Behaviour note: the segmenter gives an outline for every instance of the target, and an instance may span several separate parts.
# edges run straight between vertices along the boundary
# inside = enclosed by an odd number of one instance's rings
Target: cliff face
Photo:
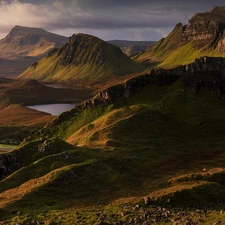
[[[194,63],[193,63],[168,70],[162,69],[154,69],[148,74],[131,79],[127,81],[122,85],[114,86],[99,93],[91,100],[85,102],[84,104],[85,106],[90,105],[98,106],[100,104],[110,104],[114,103],[118,98],[124,96],[126,99],[134,95],[143,87],[150,84],[159,86],[168,85],[176,81],[179,77],[184,77],[185,85],[192,85],[197,82],[199,82],[198,87],[203,86],[207,86],[206,83],[213,86],[217,86],[218,79],[223,87],[225,83],[225,58],[218,58],[203,57],[196,59]],[[212,81],[212,85],[210,82],[206,81],[209,78],[205,75],[208,74],[211,76],[209,80]],[[203,75],[203,79],[199,80],[199,75]],[[225,89],[219,91],[222,91],[225,93]],[[190,81],[189,84],[185,82]],[[215,87],[211,88],[215,90]]]
[[[82,110],[88,107],[96,107],[104,105],[114,104],[119,98],[124,97],[125,99],[135,95],[135,94],[145,86],[149,85],[149,84],[157,86],[169,85],[181,78],[184,84],[184,88],[188,86],[193,88],[193,92],[196,93],[203,87],[207,88],[211,92],[218,97],[220,97],[225,94],[225,58],[219,57],[215,58],[209,57],[202,57],[196,59],[193,63],[172,69],[154,69],[148,74],[136,77],[128,80],[124,83],[108,88],[98,93],[95,97],[91,99],[86,101],[82,104],[74,107],[72,110],[65,112],[55,119],[49,126],[53,126],[57,125],[70,118],[78,111]]]
[[[190,19],[187,25],[183,26],[182,43],[183,44],[185,44],[191,41],[193,41],[194,46],[196,50],[200,49],[204,47],[213,47],[213,46],[223,42],[223,36],[225,29],[225,7],[223,6],[215,6],[214,9],[209,12],[203,13],[198,13]],[[219,47],[219,51],[222,53],[225,53],[224,49]]]
[[[223,34],[218,42],[218,49],[220,53],[224,53],[225,51],[225,31],[224,29]]]
[[[58,56],[60,56],[60,58],[59,63],[65,66],[72,64],[75,65],[84,65],[90,63],[95,64],[100,66],[107,62],[107,57],[104,51],[104,44],[101,40],[96,37],[91,36],[82,34],[78,34],[71,37],[70,36],[69,42],[58,52]],[[122,53],[119,48],[114,49],[117,55],[121,54]]]
[[[142,54],[138,55],[138,60],[149,60],[153,61],[162,62],[161,66],[172,66],[184,64],[187,64],[194,61],[195,58],[203,56],[225,56],[225,49],[224,45],[225,41],[225,6],[217,6],[212,10],[208,12],[204,13],[197,13],[189,20],[187,26],[180,23],[177,24],[174,29],[167,37],[160,40],[159,42]]]
[[[220,31],[220,25],[218,22],[214,21],[209,21],[205,18],[197,15],[191,19],[187,25],[183,27],[184,32],[183,30],[182,40],[183,44],[185,44],[190,41],[194,41],[194,46],[196,50],[204,47],[208,45],[209,47],[213,45],[215,43],[216,39],[219,35]]]

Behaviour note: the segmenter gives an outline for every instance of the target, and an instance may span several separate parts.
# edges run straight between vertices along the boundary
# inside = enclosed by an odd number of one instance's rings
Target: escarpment
[[[147,74],[132,78],[121,84],[119,84],[103,90],[91,99],[86,101],[80,105],[76,106],[71,110],[63,113],[53,120],[48,126],[53,126],[61,124],[65,120],[72,118],[78,111],[84,110],[90,107],[98,107],[106,105],[114,104],[120,98],[126,99],[133,96],[144,87],[148,85],[160,86],[169,85],[173,83],[178,79],[182,79],[184,87],[192,87],[194,92],[197,93],[202,87],[206,88],[218,97],[225,93],[225,58],[219,57],[215,58],[209,57],[202,57],[196,59],[193,63],[172,69],[153,69]],[[44,132],[45,128],[40,132],[40,133]]]

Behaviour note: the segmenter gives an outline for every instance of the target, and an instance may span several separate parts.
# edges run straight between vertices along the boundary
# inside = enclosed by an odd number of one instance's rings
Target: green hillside
[[[0,215],[9,225],[15,222],[24,224],[36,221],[46,224],[137,224],[151,223],[158,218],[154,223],[161,224],[171,224],[172,219],[183,225],[188,220],[196,224],[209,224],[225,220],[224,214],[219,212],[224,208],[225,199],[224,174],[224,133],[225,119],[224,115],[225,107],[224,102],[225,92],[223,74],[225,62],[223,58],[213,59],[205,58],[187,66],[170,70],[155,70],[148,74],[134,78],[116,86],[104,90],[91,99],[69,111],[64,113],[22,143],[18,148],[7,154],[0,155],[1,165],[0,170],[2,179],[0,183]],[[145,205],[143,198],[149,196]]]
[[[47,57],[35,63],[18,77],[21,78],[30,78],[47,81],[54,81],[68,83],[72,83],[79,86],[102,84],[111,82],[114,80],[124,79],[124,75],[142,70],[143,68],[138,63],[134,62],[117,47],[101,40],[98,38],[93,36],[82,34],[77,34],[72,36],[67,44],[59,50],[55,50],[49,53]]]

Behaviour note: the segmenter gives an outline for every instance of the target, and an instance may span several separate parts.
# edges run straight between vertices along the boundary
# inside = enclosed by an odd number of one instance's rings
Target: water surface
[[[67,111],[71,109],[76,105],[73,104],[44,104],[40,105],[37,105],[27,106],[27,108],[34,109],[39,111],[48,113],[52,115],[59,115],[63,112]]]

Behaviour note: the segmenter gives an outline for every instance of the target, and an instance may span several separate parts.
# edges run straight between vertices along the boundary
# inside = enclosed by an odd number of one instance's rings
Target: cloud
[[[210,10],[215,5],[224,5],[223,0],[191,0],[187,1],[167,0],[95,0],[0,0],[0,13],[1,17],[0,24],[0,35],[3,36],[15,25],[38,27],[54,32],[56,31],[61,34],[68,35],[82,31],[93,34],[105,39],[113,39],[109,37],[116,37],[120,38],[145,40],[149,38],[156,40],[164,36],[179,22],[186,23],[191,16],[196,12],[204,12]]]
[[[66,10],[63,3],[57,0],[58,1],[54,1],[53,4],[54,7],[59,10],[65,12]]]

